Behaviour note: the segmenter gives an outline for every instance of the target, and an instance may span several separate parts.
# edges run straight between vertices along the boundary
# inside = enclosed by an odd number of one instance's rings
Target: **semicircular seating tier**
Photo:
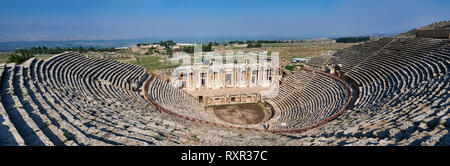
[[[345,84],[322,73],[312,71],[302,70],[289,76],[283,80],[278,92],[276,96],[266,101],[274,108],[274,117],[268,122],[271,129],[297,130],[298,129],[308,128],[324,121],[335,115],[344,108],[348,100],[350,93],[347,89]]]
[[[155,106],[149,103],[141,93],[140,87],[142,83],[148,76],[146,70],[141,67],[105,59],[91,59],[74,52],[67,52],[56,56],[44,61],[33,58],[21,65],[11,64],[0,64],[0,145],[29,145],[33,146],[50,145],[62,146],[67,145],[157,145],[192,144],[217,144],[221,145],[232,144],[230,140],[238,140],[239,144],[251,144],[256,140],[264,143],[265,137],[255,136],[255,132],[232,131],[221,128],[202,126],[190,121],[164,114],[157,110]],[[247,138],[234,138],[237,133]]]
[[[450,145],[450,109],[449,77],[450,65],[450,40],[423,39],[382,38],[338,51],[330,62],[341,64],[345,78],[353,87],[356,94],[354,107],[347,110],[330,122],[301,133],[274,134],[222,128],[198,123],[162,113],[152,104],[147,101],[142,91],[142,84],[148,77],[146,70],[141,67],[105,59],[90,59],[73,52],[62,53],[47,60],[31,59],[21,65],[0,63],[0,145],[164,145],[187,144],[222,145]],[[344,83],[322,74],[305,70],[293,74],[284,79],[277,97],[267,100],[276,112],[269,122],[271,130],[285,130],[305,128],[336,115],[346,101],[349,94]],[[211,120],[191,97],[171,88],[164,82],[154,78],[151,86],[155,89],[148,92],[160,104],[183,115],[193,115],[198,118]],[[184,105],[191,106],[186,111]]]
[[[310,143],[317,139],[319,145],[325,142],[329,145],[444,145],[450,145],[450,117],[449,113],[450,97],[449,89],[450,53],[450,40],[429,39],[381,38],[382,39],[367,42],[363,44],[338,51],[334,56],[337,64],[342,64],[342,71],[349,81],[359,93],[354,104],[354,108],[345,112],[335,120],[323,126],[301,134],[301,138],[308,138]]]
[[[358,98],[355,103],[355,108],[366,108],[370,109],[382,107],[388,101],[395,97],[404,96],[408,90],[422,87],[433,82],[431,80],[447,75],[450,69],[449,64],[449,40],[427,39],[421,39],[383,38],[377,41],[367,42],[362,45],[374,45],[374,47],[365,47],[359,46],[342,50],[335,55],[343,64],[343,73],[355,82],[360,93]],[[348,52],[357,52],[359,55],[349,56]]]
[[[95,60],[86,58],[76,53],[68,52],[53,57],[45,61],[34,59],[30,59],[22,65],[8,64],[4,66],[1,79],[1,103],[2,108],[1,116],[5,121],[3,125],[8,126],[9,131],[1,130],[1,145],[123,145],[127,144],[138,145],[155,144],[155,139],[147,135],[126,130],[126,126],[137,126],[141,121],[138,116],[127,115],[128,111],[154,109],[134,89],[138,88],[139,83],[146,78],[146,71],[142,67],[100,59]]]
[[[212,114],[213,113],[207,111],[203,105],[198,102],[195,98],[186,93],[182,90],[174,87],[167,82],[162,80],[155,76],[151,76],[151,81],[148,85],[148,94],[152,101],[175,114],[190,118],[194,118],[196,119],[219,124],[221,123],[224,124],[223,122],[217,120]],[[226,125],[232,125],[231,123]]]

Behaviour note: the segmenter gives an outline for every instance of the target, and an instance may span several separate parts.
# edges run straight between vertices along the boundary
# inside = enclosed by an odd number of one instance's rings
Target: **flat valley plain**
[[[329,51],[337,51],[343,48],[358,44],[360,43],[323,43],[305,42],[303,43],[265,43],[259,48],[239,48],[227,46],[214,46],[213,49],[218,50],[223,50],[240,51],[247,52],[252,51],[259,52],[257,51],[279,52],[281,62],[288,63],[290,62],[292,58],[306,58],[318,56]],[[170,63],[170,56],[158,54],[154,55],[142,55],[129,51],[122,50],[112,53],[106,53],[100,52],[88,53],[91,58],[91,56],[98,57],[102,56],[122,62],[143,66],[148,71],[157,73],[162,72],[159,70],[168,69],[174,68],[178,66]],[[7,63],[8,57],[8,53],[0,53],[0,63]],[[34,57],[44,60],[54,56],[51,54],[38,54]]]

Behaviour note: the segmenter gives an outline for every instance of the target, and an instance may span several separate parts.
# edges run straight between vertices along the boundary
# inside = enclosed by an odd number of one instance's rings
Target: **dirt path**
[[[265,115],[263,111],[257,104],[252,104],[255,106],[253,106],[249,104],[244,104],[246,105],[235,105],[221,106],[214,108],[214,114],[219,118],[226,122],[227,122],[240,125],[257,124],[263,120]]]

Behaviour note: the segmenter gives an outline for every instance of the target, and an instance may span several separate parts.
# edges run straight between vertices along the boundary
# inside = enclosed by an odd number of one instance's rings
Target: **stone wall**
[[[230,104],[249,103],[255,103],[261,101],[261,96],[258,94],[255,94],[251,95],[231,95],[221,96],[205,97],[202,102],[204,102],[205,105],[217,105]]]
[[[418,30],[416,34],[416,38],[428,38],[445,39],[449,39],[450,37],[450,30]]]

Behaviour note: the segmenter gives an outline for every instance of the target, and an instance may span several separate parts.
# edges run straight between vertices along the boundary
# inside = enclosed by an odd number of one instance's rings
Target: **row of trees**
[[[280,40],[256,40],[258,41],[250,40],[245,41],[247,42],[236,40],[235,41],[231,41],[227,43],[231,45],[234,44],[245,44],[243,43],[247,44],[264,43],[284,43],[284,41]]]
[[[202,51],[205,52],[209,52],[213,51],[212,45],[213,46],[218,46],[219,44],[215,42],[213,43],[214,42],[210,42],[206,45],[202,45]],[[194,46],[186,46],[182,47],[181,51],[188,53],[194,53]]]
[[[368,36],[360,36],[358,37],[344,37],[335,39],[337,43],[355,43],[369,41],[370,39],[370,37]]]
[[[301,65],[289,65],[285,66],[285,69],[292,71],[296,68],[294,67],[298,67],[302,68],[305,66],[303,65],[299,64]]]
[[[225,46],[228,44],[230,45],[235,44],[247,44],[252,45],[248,48],[261,47],[262,42],[263,43],[282,43],[285,41],[279,40],[256,40],[258,41],[252,40],[248,40],[244,42],[245,41],[234,40],[236,41],[230,41],[227,43],[222,44]],[[167,40],[169,41],[163,41],[152,43],[141,43],[135,44],[139,47],[143,45],[159,44],[159,45],[163,46],[168,49],[172,48],[172,47],[177,44],[172,40]],[[211,46],[220,46],[221,44],[217,42],[209,42],[203,50],[204,51],[212,51],[212,48],[208,48]],[[191,48],[187,46],[185,47],[187,52],[189,50],[191,49]]]
[[[184,52],[189,53],[194,53],[194,46],[184,46],[184,48],[183,46],[181,50]]]
[[[212,47],[213,43],[209,42],[211,43],[207,43],[209,44],[205,46],[203,44],[202,46],[202,51],[205,52],[209,52],[213,51]]]
[[[235,41],[230,41],[227,43],[231,45],[234,44],[244,44],[244,42],[242,41],[237,40]]]
[[[209,42],[213,45],[211,46],[219,46],[220,44],[216,42],[211,42],[213,43]]]
[[[62,53],[66,51],[75,51],[81,53],[85,53],[89,51],[96,52],[113,52],[117,50],[114,48],[96,48],[92,47],[86,48],[79,46],[81,47],[75,48],[59,48],[61,47],[50,48],[43,46],[37,46],[39,47],[34,47],[27,49],[17,49],[12,53],[8,55],[8,62],[11,63],[15,63],[20,64],[31,58],[32,58],[37,54],[58,54]]]
[[[247,48],[258,48],[262,47],[262,44],[260,43],[248,43]]]
[[[213,51],[212,45],[213,46],[219,46],[220,44],[216,42],[210,42],[206,45],[202,45],[202,51],[205,52],[209,52]],[[246,41],[245,44],[249,44],[247,46],[247,48],[258,48],[262,47],[262,46],[261,42],[256,41],[256,42],[252,40],[248,40],[250,41]],[[194,46],[185,46],[181,48],[181,51],[188,53],[194,53]],[[239,43],[244,44],[244,42],[240,41],[235,41],[231,43]]]
[[[172,55],[172,47],[177,44],[172,40],[167,40],[169,41],[163,41],[151,43],[139,43],[135,45],[139,47],[143,45],[148,45],[157,44],[164,47],[165,49],[165,54],[170,55]],[[151,47],[153,48],[150,48],[148,53],[146,54],[149,55],[155,53],[159,53],[159,51],[158,50],[154,50],[155,48]]]
[[[177,44],[172,40],[167,40],[169,41],[160,41],[159,43],[155,43],[153,44],[158,44],[165,47],[166,49],[170,48],[169,49],[175,45]]]
[[[49,48],[44,46],[40,46],[38,47],[33,47],[29,49],[19,49],[15,50],[15,53],[18,54],[27,55],[46,54],[58,54],[62,53],[66,51],[74,51],[82,53],[85,53],[89,51],[98,52],[113,52],[117,50],[114,48],[96,48],[92,47],[86,48],[79,46],[81,47],[75,48],[59,48],[61,47]]]
[[[166,47],[172,47],[177,44],[172,40],[166,40],[168,41],[163,41],[151,43],[137,43],[136,46],[141,47],[139,46],[145,45],[149,45],[156,44]]]

